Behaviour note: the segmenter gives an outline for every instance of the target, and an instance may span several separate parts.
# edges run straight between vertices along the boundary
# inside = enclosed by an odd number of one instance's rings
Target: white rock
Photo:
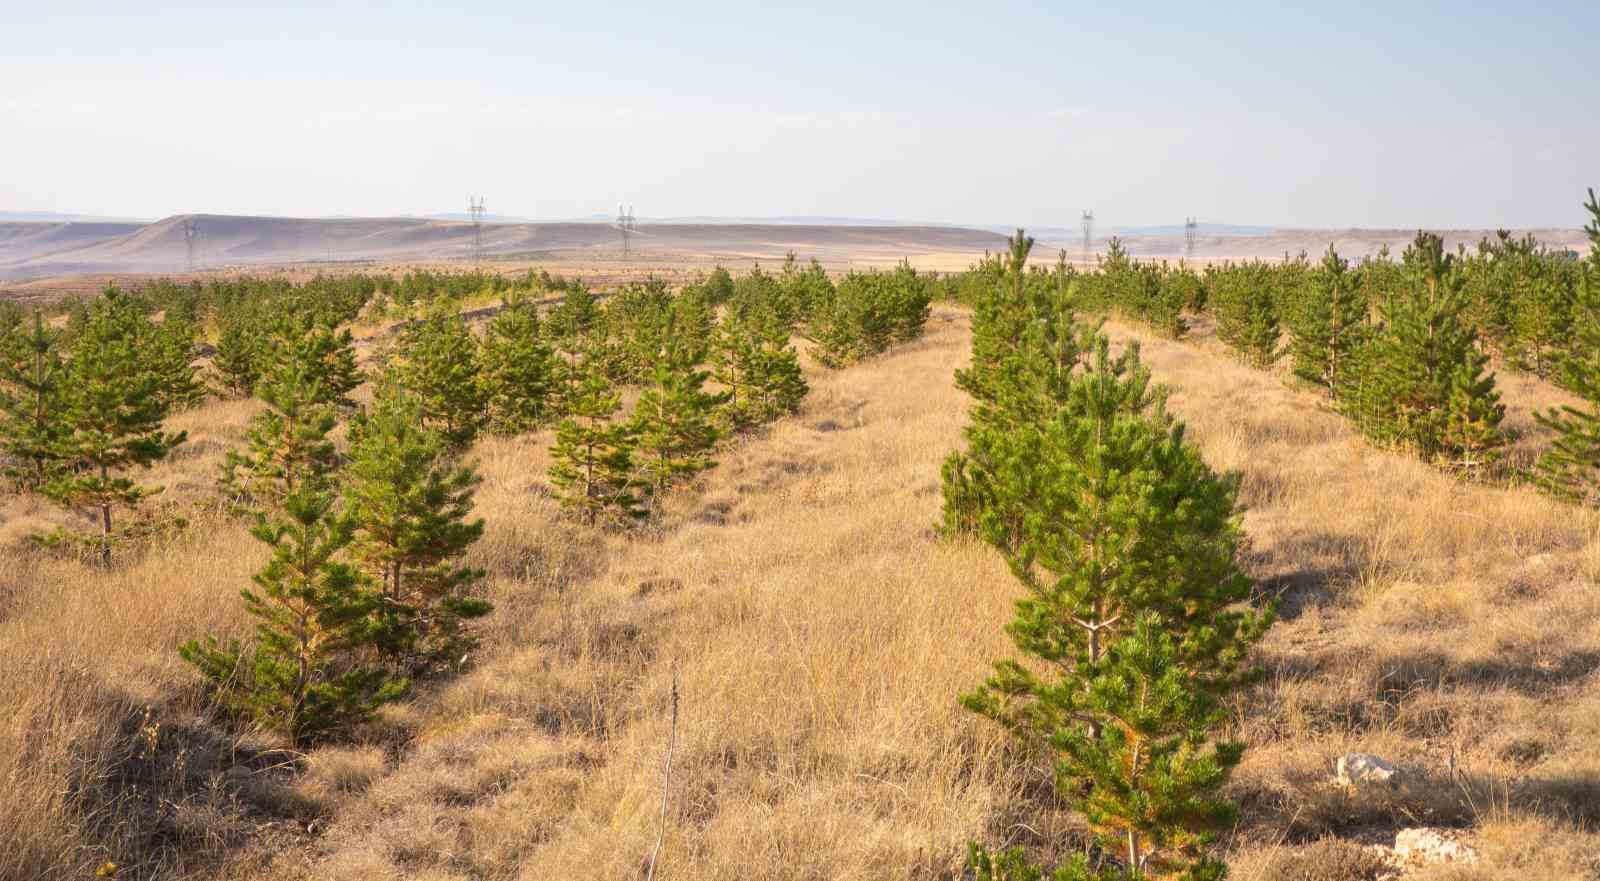
[[[1345,754],[1336,761],[1336,781],[1345,786],[1396,782],[1398,771],[1395,766],[1382,758],[1371,754],[1353,752]]]
[[[1457,830],[1421,827],[1402,830],[1397,833],[1394,849],[1395,857],[1412,866],[1440,863],[1472,864],[1478,862],[1479,856],[1477,850],[1468,843],[1466,834]]]

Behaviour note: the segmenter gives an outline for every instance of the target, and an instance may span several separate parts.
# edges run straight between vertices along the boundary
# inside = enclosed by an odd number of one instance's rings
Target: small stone
[[[1406,864],[1414,866],[1440,863],[1473,864],[1479,861],[1478,851],[1468,843],[1466,834],[1457,830],[1425,827],[1404,829],[1397,833],[1394,849],[1395,856]]]
[[[1376,755],[1352,752],[1341,756],[1336,762],[1336,780],[1339,784],[1347,786],[1383,783],[1392,785],[1396,780],[1398,771],[1394,765]]]

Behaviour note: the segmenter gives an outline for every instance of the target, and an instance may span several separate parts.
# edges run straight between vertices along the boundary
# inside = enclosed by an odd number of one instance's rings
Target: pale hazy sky
[[[1600,181],[1600,3],[1396,2],[1240,3],[1221,13],[1202,3],[817,2],[782,10],[753,3],[472,2],[430,3],[100,3],[8,2],[0,15],[0,208],[150,217],[186,212],[389,215],[463,210],[468,194],[484,194],[493,213],[551,218],[605,212],[630,201],[641,215],[835,215],[956,222],[1070,226],[1087,207],[1107,226],[1202,221],[1307,226],[1581,226],[1583,189]]]

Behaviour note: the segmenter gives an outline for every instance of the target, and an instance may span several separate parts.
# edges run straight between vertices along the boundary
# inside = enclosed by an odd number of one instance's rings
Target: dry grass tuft
[[[1335,839],[1318,841],[1303,848],[1271,850],[1236,861],[1230,868],[1233,877],[1242,881],[1377,881],[1392,874],[1393,870],[1379,852],[1370,847]]]

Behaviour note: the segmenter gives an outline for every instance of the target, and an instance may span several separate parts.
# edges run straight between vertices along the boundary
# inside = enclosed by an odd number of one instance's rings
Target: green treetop
[[[479,345],[462,316],[449,303],[434,304],[425,317],[407,328],[385,379],[415,396],[425,424],[440,431],[452,446],[461,449],[471,445],[485,419],[486,407],[478,377]]]
[[[1310,275],[1305,295],[1298,299],[1290,319],[1292,338],[1290,349],[1295,374],[1306,381],[1323,387],[1330,397],[1337,397],[1340,391],[1338,381],[1352,352],[1359,343],[1366,328],[1367,307],[1348,261],[1341,259],[1331,244],[1320,264]]]
[[[360,661],[359,650],[366,644],[377,599],[357,569],[334,558],[350,541],[353,520],[336,512],[336,497],[326,480],[307,480],[284,497],[280,508],[253,529],[254,536],[272,548],[272,559],[253,578],[255,588],[241,591],[248,613],[256,619],[255,642],[249,646],[213,638],[185,643],[179,651],[215,688],[223,706],[287,736],[293,745],[321,738],[368,718],[377,707],[404,694],[406,683]]]
[[[716,465],[710,455],[722,434],[715,425],[716,410],[728,397],[727,393],[710,393],[704,387],[711,374],[696,364],[690,351],[669,341],[656,358],[650,382],[638,401],[633,414],[638,462],[657,497],[674,484],[692,478]]]
[[[483,534],[484,520],[470,519],[474,494],[481,481],[474,467],[456,462],[446,436],[422,423],[423,404],[407,393],[386,393],[352,423],[349,461],[345,469],[345,503],[356,524],[350,555],[380,584],[374,639],[379,648],[405,671],[418,673],[459,663],[474,644],[465,623],[489,613],[491,604],[470,594],[471,588],[484,577],[483,571],[462,564],[462,556]]]
[[[637,442],[635,425],[614,420],[622,405],[610,382],[597,369],[580,366],[568,404],[568,417],[559,424],[551,452],[553,461],[549,474],[563,505],[589,525],[603,520],[622,521],[644,517],[641,495],[649,485],[634,459]]]
[[[1377,441],[1410,447],[1422,458],[1473,474],[1496,459],[1505,441],[1499,427],[1504,411],[1494,387],[1494,375],[1487,372],[1488,356],[1478,351],[1476,333],[1464,319],[1465,300],[1461,294],[1462,280],[1453,257],[1445,254],[1440,237],[1422,232],[1404,254],[1405,282],[1379,305],[1383,326],[1359,355],[1355,383],[1346,382],[1346,406],[1363,430]]]
[[[329,372],[330,363],[341,363],[342,358],[328,358],[330,350],[338,348],[338,335],[322,324],[286,320],[275,323],[272,336],[262,342],[257,359],[262,374],[255,384],[256,394],[267,406],[252,419],[246,434],[246,450],[228,452],[219,482],[224,495],[236,505],[260,515],[277,506],[306,482],[328,478],[340,462],[330,434],[337,422],[337,407],[343,382],[340,371]]]
[[[101,562],[110,562],[114,508],[133,508],[160,488],[142,487],[121,472],[133,467],[146,467],[162,459],[187,437],[185,432],[167,433],[161,429],[173,403],[166,393],[165,378],[148,360],[142,344],[154,335],[148,319],[130,299],[112,287],[90,305],[59,382],[60,420],[54,454],[64,465],[63,472],[45,484],[43,492],[66,507],[96,512],[101,525],[98,538],[88,540],[98,546]]]
[[[489,324],[482,345],[479,378],[481,396],[487,408],[490,429],[499,434],[516,435],[532,430],[547,421],[554,377],[554,353],[542,336],[536,303],[513,293],[505,299],[501,310]]]
[[[1552,444],[1539,458],[1532,478],[1538,486],[1559,497],[1591,506],[1600,505],[1600,204],[1591,189],[1586,207],[1592,217],[1586,227],[1591,243],[1590,255],[1580,268],[1580,283],[1574,315],[1571,355],[1562,362],[1560,370],[1562,384],[1584,400],[1582,406],[1566,405],[1536,415],[1538,422],[1555,435]]]
[[[1007,629],[1020,652],[1035,662],[999,661],[987,681],[962,703],[1056,756],[1058,793],[1084,814],[1106,848],[1122,854],[1123,874],[1095,875],[1080,862],[1061,869],[1068,878],[1220,877],[1221,868],[1200,851],[1212,833],[1231,817],[1233,809],[1216,795],[1239,756],[1237,744],[1207,744],[1219,720],[1216,700],[1248,677],[1247,653],[1269,625],[1272,612],[1248,609],[1252,584],[1239,567],[1238,477],[1215,475],[1164,409],[1134,346],[1113,360],[1106,337],[1091,332],[1086,357],[1073,356],[1054,386],[1028,380],[998,394],[1000,400],[1046,388],[1057,401],[1032,405],[1039,417],[973,425],[971,442],[984,450],[983,492],[974,502],[977,533],[1000,552],[1027,592]]]
[[[62,366],[58,343],[59,335],[45,325],[40,311],[35,309],[29,333],[15,327],[0,334],[0,449],[10,461],[4,474],[26,488],[38,491],[52,477],[59,452],[60,414],[59,388]]]

